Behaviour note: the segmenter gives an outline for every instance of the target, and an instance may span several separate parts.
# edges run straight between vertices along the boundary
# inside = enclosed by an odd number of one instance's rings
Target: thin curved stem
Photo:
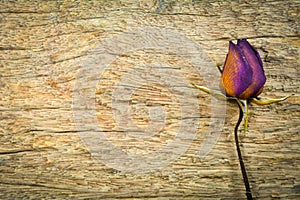
[[[240,148],[239,144],[238,135],[238,128],[243,118],[243,110],[239,102],[237,102],[239,109],[239,118],[234,130],[235,138],[236,147],[238,155],[240,166],[243,177],[245,187],[246,191],[247,200],[251,200],[253,199],[252,196],[248,179],[246,170],[244,164]]]

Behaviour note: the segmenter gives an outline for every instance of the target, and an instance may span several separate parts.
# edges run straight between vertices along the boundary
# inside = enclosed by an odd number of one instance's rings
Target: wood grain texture
[[[142,173],[118,171],[107,166],[93,157],[80,139],[74,118],[73,100],[78,73],[88,56],[93,54],[92,50],[102,44],[106,39],[143,26],[169,29],[183,35],[203,48],[213,62],[220,64],[224,62],[228,47],[228,41],[246,37],[258,50],[263,59],[267,81],[262,96],[281,97],[294,93],[296,95],[283,102],[263,107],[250,105],[251,115],[248,134],[241,136],[242,149],[253,195],[257,199],[300,199],[300,153],[299,136],[300,116],[299,41],[300,20],[299,13],[300,5],[299,1],[219,1],[215,0],[197,1],[190,0],[182,1],[161,0],[155,1],[140,0],[136,1],[78,1],[1,1],[0,6],[1,25],[0,46],[0,199],[84,199],[88,198],[129,199],[245,199],[244,188],[234,144],[233,129],[238,117],[238,110],[235,104],[227,104],[226,120],[220,138],[210,153],[204,158],[199,158],[199,148],[209,127],[211,111],[210,97],[200,91],[185,86],[186,90],[197,96],[201,115],[192,119],[198,124],[196,137],[185,152],[177,159],[160,170]],[[198,84],[204,84],[201,76],[195,72],[191,66],[179,57],[162,51],[150,49],[143,49],[121,55],[101,75],[95,91],[95,106],[97,121],[113,144],[132,154],[146,154],[154,151],[173,139],[179,125],[184,119],[180,118],[181,112],[185,108],[180,103],[180,98],[189,99],[184,92],[177,98],[170,88],[154,85],[147,85],[134,90],[130,102],[123,102],[125,106],[131,106],[132,120],[140,127],[147,127],[151,121],[147,107],[164,107],[167,113],[165,123],[160,132],[147,142],[121,136],[115,121],[115,111],[111,103],[115,87],[132,68],[139,72],[150,69],[138,67],[162,63],[177,71],[185,78]],[[139,75],[131,75],[133,83]],[[144,71],[147,76],[151,76],[152,71]]]

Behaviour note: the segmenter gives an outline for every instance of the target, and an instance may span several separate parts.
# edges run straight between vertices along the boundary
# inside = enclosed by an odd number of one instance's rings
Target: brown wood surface
[[[166,28],[182,35],[204,48],[213,63],[223,64],[228,48],[228,41],[246,37],[261,53],[267,78],[267,82],[262,96],[281,97],[294,93],[294,96],[283,102],[266,106],[250,105],[251,117],[247,134],[241,137],[242,149],[254,197],[258,199],[300,199],[300,152],[299,127],[300,123],[299,70],[300,61],[299,18],[300,1],[293,0],[278,1],[274,0],[258,1],[219,1],[215,0],[197,1],[190,0],[180,1],[163,0],[153,1],[144,0],[134,1],[77,1],[1,1],[0,6],[1,31],[0,42],[0,199],[77,199],[94,198],[125,199],[138,198],[169,199],[245,199],[243,182],[238,163],[232,132],[238,116],[237,105],[227,103],[227,112],[222,134],[210,153],[204,158],[199,158],[199,148],[205,137],[204,133],[209,127],[211,105],[209,96],[187,86],[186,91],[192,91],[199,101],[200,116],[193,119],[199,123],[196,136],[187,150],[177,159],[161,169],[148,172],[126,172],[113,169],[95,159],[79,137],[74,114],[73,100],[76,82],[83,63],[94,48],[99,46],[106,39],[129,30],[145,26],[160,28]],[[145,154],[155,151],[173,139],[177,126],[181,123],[180,112],[184,108],[172,94],[169,88],[156,85],[149,85],[134,90],[129,103],[132,108],[132,120],[141,127],[149,125],[149,114],[145,108],[157,105],[163,106],[168,114],[163,131],[156,133],[150,143],[121,137],[124,132],[116,136],[116,125],[111,104],[114,87],[130,69],[143,63],[163,63],[179,71],[188,80],[202,84],[201,75],[196,75],[191,66],[179,58],[163,51],[140,50],[135,52],[128,52],[122,55],[101,74],[95,93],[96,113],[98,122],[113,144],[130,153]],[[183,100],[190,97],[182,95]],[[83,134],[87,130],[80,130]],[[218,70],[212,67],[211,71]]]

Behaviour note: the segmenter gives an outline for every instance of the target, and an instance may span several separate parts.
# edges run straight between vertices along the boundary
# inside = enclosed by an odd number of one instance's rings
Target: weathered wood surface
[[[228,41],[246,37],[262,53],[267,81],[263,96],[280,97],[293,93],[297,94],[284,102],[264,107],[250,106],[252,112],[249,131],[245,136],[241,136],[242,148],[254,197],[258,199],[300,199],[300,160],[299,129],[300,122],[299,73],[299,29],[299,18],[300,1],[294,1],[121,1],[0,1],[1,28],[0,59],[0,199],[54,199],[106,198],[209,199],[245,199],[244,188],[236,154],[232,132],[237,119],[238,112],[235,104],[228,104],[226,119],[221,136],[211,152],[204,158],[199,158],[199,147],[203,142],[211,113],[210,97],[187,86],[186,91],[192,91],[199,100],[200,116],[194,118],[194,122],[199,124],[196,137],[187,150],[177,159],[160,170],[149,172],[125,172],[112,169],[93,158],[79,136],[74,118],[73,100],[76,82],[83,62],[93,53],[89,51],[100,45],[105,39],[127,30],[131,30],[145,25],[172,30],[186,36],[204,49],[215,63],[223,63],[227,52]],[[192,67],[176,56],[161,51],[141,50],[134,52],[128,52],[121,56],[102,73],[95,91],[96,113],[98,122],[114,145],[132,154],[148,154],[164,146],[168,141],[172,140],[180,122],[180,110],[185,109],[166,87],[155,85],[148,85],[135,89],[129,103],[132,120],[141,127],[147,127],[150,119],[146,108],[158,105],[165,107],[167,115],[162,131],[155,134],[153,140],[131,140],[117,133],[114,111],[111,105],[115,86],[130,69],[145,64],[161,63],[179,71],[187,79],[203,85],[201,74],[196,76]],[[147,66],[136,70],[148,70]],[[190,96],[180,96],[186,100]],[[80,130],[83,134],[87,130]]]

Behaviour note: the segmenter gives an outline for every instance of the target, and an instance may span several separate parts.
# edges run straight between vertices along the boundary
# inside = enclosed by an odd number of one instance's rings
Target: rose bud
[[[264,73],[263,66],[259,53],[250,45],[246,39],[241,39],[235,44],[230,41],[229,44],[229,51],[227,55],[224,67],[222,73],[221,88],[225,90],[227,96],[234,97],[242,99],[248,99],[256,97],[262,92],[264,85],[266,81],[266,77]]]

